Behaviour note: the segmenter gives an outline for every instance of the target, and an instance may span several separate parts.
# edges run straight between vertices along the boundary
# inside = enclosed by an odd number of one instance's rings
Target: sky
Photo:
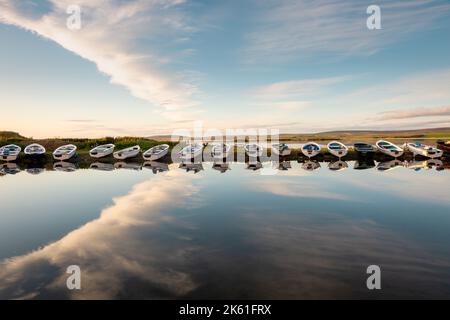
[[[11,130],[34,138],[55,137],[91,137],[132,135],[143,136],[170,134],[179,129],[192,129],[194,124],[202,124],[203,128],[232,129],[267,128],[286,133],[299,133],[354,129],[396,130],[450,126],[450,2],[446,0],[237,0],[223,1],[179,0],[0,0],[0,102],[2,117],[0,130]],[[380,7],[381,29],[369,29],[366,24],[370,4]],[[80,29],[68,28],[67,22],[74,14],[66,10],[75,4],[81,9]]]

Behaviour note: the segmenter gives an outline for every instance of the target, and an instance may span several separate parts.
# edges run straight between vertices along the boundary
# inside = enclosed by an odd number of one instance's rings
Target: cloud
[[[180,57],[176,55],[187,48],[177,45],[175,39],[195,31],[181,10],[184,0],[160,0],[146,1],[142,0],[126,1],[80,0],[75,3],[81,6],[82,18],[82,29],[77,31],[66,28],[67,6],[74,4],[72,0],[56,0],[19,2],[10,0],[0,0],[0,22],[14,25],[52,40],[68,50],[96,64],[99,71],[109,76],[111,83],[125,86],[133,96],[143,99],[170,112],[185,108],[196,106],[196,102],[193,97],[198,91],[196,85],[187,78],[188,72],[176,72],[170,69],[171,60]],[[161,40],[168,47],[173,46],[171,53],[161,48]]]
[[[441,18],[449,17],[450,4],[446,1],[426,1],[418,0],[404,1],[382,0],[376,2],[381,8],[382,30],[368,30],[366,26],[366,9],[373,1],[352,0],[348,1],[330,0],[269,0],[258,2],[259,6],[256,12],[259,16],[256,22],[256,27],[245,36],[248,44],[244,51],[249,61],[279,60],[283,62],[289,59],[311,56],[322,53],[350,55],[369,55],[389,44],[401,39],[414,32],[437,26]]]
[[[450,106],[446,106],[442,107],[426,107],[416,108],[408,110],[394,110],[382,112],[379,115],[378,120],[404,119],[413,118],[423,117],[438,116],[450,116]]]

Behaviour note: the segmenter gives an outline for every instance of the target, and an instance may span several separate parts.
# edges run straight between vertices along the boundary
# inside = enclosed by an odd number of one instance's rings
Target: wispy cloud
[[[396,110],[381,112],[377,118],[379,120],[401,119],[416,118],[420,117],[441,116],[450,116],[450,106],[446,106],[442,107],[426,107],[416,108],[408,110]]]
[[[109,76],[112,83],[124,86],[136,97],[143,99],[169,112],[196,105],[194,97],[197,87],[187,78],[188,72],[169,70],[173,57],[178,57],[188,48],[179,46],[175,40],[195,31],[182,9],[184,0],[164,0],[146,1],[142,0],[124,1],[83,0],[75,1],[82,9],[82,29],[77,31],[70,30],[66,27],[67,7],[73,4],[73,0],[57,0],[37,1],[31,0],[24,3],[11,0],[0,0],[0,21],[17,26],[54,41],[66,49],[96,64],[99,71]],[[166,47],[171,47],[170,54],[159,46],[163,39]]]
[[[352,0],[348,1],[330,0],[269,0],[259,2],[259,17],[257,21],[257,27],[247,35],[248,46],[245,50],[249,61],[274,60],[285,61],[290,58],[308,57],[318,53],[345,54],[371,54],[383,47],[416,31],[436,26],[441,18],[448,16],[450,12],[450,4],[446,1],[432,1],[414,0],[406,1],[380,0],[375,3],[382,8],[382,30],[369,31],[366,26],[366,9],[373,1]]]

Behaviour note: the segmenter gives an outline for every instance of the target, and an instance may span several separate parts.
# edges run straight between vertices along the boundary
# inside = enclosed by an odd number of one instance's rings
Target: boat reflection
[[[33,168],[28,168],[27,167],[26,172],[33,175],[37,175],[43,173],[45,170],[45,168],[41,167],[31,167]]]
[[[147,161],[143,163],[143,168],[150,169],[155,174],[167,171],[169,171],[169,167],[167,163],[163,163],[155,161]]]
[[[319,162],[310,160],[303,163],[302,168],[307,171],[313,171],[319,169],[321,166]]]
[[[259,170],[263,167],[261,162],[257,161],[258,162],[255,162],[251,161],[253,162],[248,162],[247,165],[246,169],[249,170],[255,171]]]
[[[404,165],[402,161],[395,159],[394,160],[382,162],[379,162],[377,166],[377,170],[382,171],[389,171],[398,168],[403,167]]]
[[[274,162],[273,168],[274,166],[274,168],[282,171],[286,171],[292,168],[290,161],[283,161],[281,162]]]
[[[0,169],[0,174],[3,175],[9,174],[12,175],[19,173],[21,171],[19,167],[16,163],[12,163],[9,162],[1,164]]]
[[[328,168],[333,171],[340,171],[344,170],[348,168],[348,166],[347,162],[340,160],[338,161],[331,162],[328,164]]]
[[[374,160],[370,158],[361,158],[363,159],[356,160],[353,168],[356,170],[362,170],[371,169],[375,167],[376,165]]]
[[[94,170],[107,171],[112,171],[115,169],[113,164],[109,163],[97,162],[93,163],[92,163],[89,168]]]
[[[141,164],[136,162],[129,162],[122,161],[114,163],[114,167],[116,169],[122,169],[133,170],[137,171],[141,170]]]
[[[195,174],[203,170],[204,170],[202,163],[200,162],[189,163],[181,162],[179,166],[179,168],[184,170],[187,172],[192,172]]]
[[[55,171],[68,172],[73,172],[77,170],[76,165],[70,162],[59,161],[61,162],[55,162],[53,166],[53,168]]]
[[[214,162],[212,168],[213,169],[218,171],[222,173],[224,173],[229,170],[231,170],[229,166],[229,163],[225,162]]]

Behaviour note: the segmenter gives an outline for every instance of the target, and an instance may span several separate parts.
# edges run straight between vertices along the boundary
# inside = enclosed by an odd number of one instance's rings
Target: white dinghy
[[[443,155],[443,151],[438,149],[431,146],[425,145],[419,142],[414,142],[416,143],[405,143],[404,148],[413,153],[413,156],[419,155],[430,158],[432,159],[441,157]]]
[[[291,151],[289,147],[286,143],[279,143],[277,144],[273,144],[272,147],[272,151],[275,155],[282,156],[289,156],[291,153]]]
[[[226,143],[220,143],[218,144],[214,144],[211,150],[211,156],[215,159],[222,159],[227,158],[229,153],[231,149],[231,145]]]
[[[321,149],[320,145],[314,142],[308,142],[302,146],[302,153],[309,158],[313,157],[319,154]]]
[[[348,152],[348,147],[344,144],[338,141],[333,141],[329,143],[328,143],[327,147],[329,152],[330,153],[335,156],[339,158],[344,157]]]
[[[67,160],[71,158],[75,155],[77,148],[75,145],[71,144],[67,144],[59,147],[53,152],[53,158],[56,160],[58,160],[62,161]]]
[[[190,160],[196,158],[202,154],[203,149],[203,145],[199,143],[192,143],[194,144],[189,144],[182,149],[178,154],[181,159],[186,160]]]
[[[328,164],[328,168],[332,171],[340,171],[344,170],[348,168],[348,166],[347,162],[340,160],[339,161],[331,162]]]
[[[139,153],[141,149],[139,145],[137,145],[117,151],[113,153],[113,157],[116,159],[120,160],[124,160],[129,158],[133,158],[137,156]]]
[[[11,145],[7,145],[0,148],[0,160],[7,161],[15,161],[20,153],[21,151],[21,147],[18,146],[13,144],[9,144]]]
[[[89,153],[91,157],[96,158],[100,158],[105,157],[113,153],[115,146],[114,144],[103,144],[105,145],[100,145],[91,149]]]
[[[34,143],[25,147],[24,152],[26,155],[30,155],[34,156],[43,155],[45,154],[46,150],[42,145],[35,143]]]
[[[166,144],[162,144],[153,147],[144,152],[143,155],[144,160],[149,161],[154,161],[159,159],[165,156],[168,152],[170,147]]]
[[[246,144],[244,147],[244,149],[246,153],[249,157],[254,158],[261,157],[263,153],[263,149],[260,145],[256,144],[252,143],[254,144]]]
[[[376,142],[376,145],[379,151],[387,155],[391,156],[395,158],[399,157],[404,154],[404,150],[398,146],[388,141],[384,140],[380,140]]]

